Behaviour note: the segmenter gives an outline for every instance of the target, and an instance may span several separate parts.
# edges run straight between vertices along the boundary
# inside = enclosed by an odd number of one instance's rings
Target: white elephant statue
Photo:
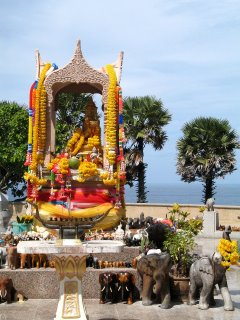
[[[203,310],[208,309],[210,305],[215,305],[214,296],[214,288],[217,283],[220,289],[224,302],[224,310],[229,311],[233,311],[234,309],[231,297],[228,288],[226,276],[226,268],[221,265],[222,257],[219,252],[215,252],[211,257],[203,257],[193,263],[190,269],[190,280],[189,303],[192,305],[196,303],[197,294],[200,288],[200,298],[198,307]]]

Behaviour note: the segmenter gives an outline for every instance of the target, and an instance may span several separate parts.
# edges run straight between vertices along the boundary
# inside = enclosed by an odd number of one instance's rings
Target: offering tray
[[[100,215],[97,215],[93,217],[85,218],[76,218],[69,216],[69,218],[54,217],[50,217],[48,220],[44,219],[40,216],[37,204],[32,204],[32,205],[36,210],[35,216],[46,228],[53,229],[59,229],[59,239],[63,241],[64,235],[64,233],[63,235],[65,229],[71,230],[75,230],[75,239],[78,239],[79,235],[78,235],[80,230],[80,235],[84,234],[85,230],[89,230],[94,227],[97,223],[104,219],[111,209],[112,208],[109,209],[104,213]]]

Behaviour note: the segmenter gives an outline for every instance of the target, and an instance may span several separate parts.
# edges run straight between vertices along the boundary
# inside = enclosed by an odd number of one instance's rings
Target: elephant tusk
[[[7,295],[7,290],[5,290],[5,293],[3,297],[4,299]]]
[[[112,294],[112,288],[110,286],[110,291]]]
[[[120,291],[121,287],[122,286],[119,286],[118,291]]]
[[[101,291],[102,293],[105,289],[105,286],[104,286]]]
[[[129,290],[127,286],[126,285],[126,289],[129,293]]]

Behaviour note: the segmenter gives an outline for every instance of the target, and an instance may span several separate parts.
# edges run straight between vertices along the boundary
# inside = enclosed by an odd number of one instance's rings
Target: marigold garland
[[[108,64],[105,68],[109,76],[109,81],[108,98],[107,102],[106,123],[106,156],[108,160],[110,165],[112,165],[116,163],[116,152],[115,150],[117,146],[116,129],[117,131],[117,118],[116,97],[116,88],[117,80],[116,75],[114,69],[112,65]]]
[[[217,247],[218,252],[220,253],[223,259],[223,260],[221,263],[224,267],[229,268],[231,264],[232,265],[237,264],[238,261],[240,257],[239,256],[237,244],[236,240],[230,241],[226,239],[220,239],[220,240]]]
[[[84,182],[87,178],[94,176],[98,174],[98,172],[96,164],[92,162],[84,161],[85,162],[81,162],[81,163],[78,170],[79,172],[79,176],[77,180],[80,182]]]
[[[47,71],[50,69],[51,65],[50,63],[46,63],[41,73],[36,92],[35,111],[34,118],[33,139],[33,143],[32,162],[29,168],[36,173],[38,163],[42,163],[44,154],[43,155],[45,145],[46,135],[46,92],[44,86],[44,82]]]

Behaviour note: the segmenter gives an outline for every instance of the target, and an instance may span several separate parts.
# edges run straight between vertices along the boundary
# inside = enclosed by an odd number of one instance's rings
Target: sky
[[[65,66],[72,59],[78,38],[80,39],[83,54],[87,62],[95,69],[116,61],[119,51],[124,51],[123,69],[121,84],[124,97],[152,95],[161,100],[172,116],[172,121],[165,128],[168,140],[161,151],[155,151],[148,145],[145,150],[144,161],[148,163],[146,182],[151,183],[180,183],[180,177],[176,173],[176,142],[182,135],[181,129],[185,123],[201,116],[210,116],[228,120],[233,129],[240,134],[239,114],[240,84],[240,0],[211,0],[207,1],[197,0],[124,0],[116,2],[108,0],[87,0],[56,0],[28,1],[0,0],[1,19],[0,24],[0,100],[14,101],[27,105],[30,86],[35,79],[35,49],[39,49],[44,62],[54,62],[60,67]],[[239,184],[240,150],[236,154],[238,170],[216,183]]]

